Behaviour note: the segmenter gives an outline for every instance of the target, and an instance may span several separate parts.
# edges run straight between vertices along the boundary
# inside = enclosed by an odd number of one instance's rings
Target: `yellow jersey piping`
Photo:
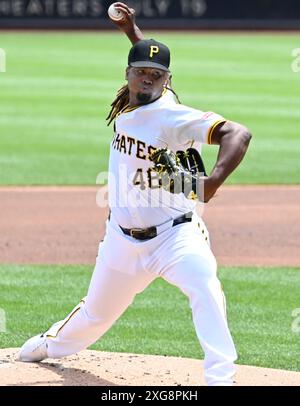
[[[80,307],[76,307],[69,316],[67,320],[62,324],[57,331],[55,336],[49,335],[48,336],[46,332],[46,337],[49,338],[56,338],[58,334],[61,330],[70,320],[81,308],[81,304],[85,304],[85,300],[83,299],[82,299],[77,306],[79,306]]]
[[[119,117],[121,114],[128,113],[137,109],[140,107],[145,106],[143,105],[136,106],[132,107],[129,107],[128,105],[126,106],[118,113],[116,117]],[[160,97],[158,98],[161,98],[165,93],[166,95],[167,90],[166,88],[165,88],[162,93]],[[150,102],[149,104],[151,104]]]
[[[213,124],[210,128],[208,132],[207,139],[207,143],[210,144],[211,144],[212,138],[213,133],[217,125],[218,125],[227,121],[228,120],[223,119],[221,120],[219,120]]]

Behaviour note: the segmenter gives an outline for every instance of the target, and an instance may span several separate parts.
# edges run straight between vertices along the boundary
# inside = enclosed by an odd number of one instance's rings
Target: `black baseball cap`
[[[165,45],[153,39],[147,40],[141,40],[136,43],[131,49],[128,56],[128,65],[132,67],[147,67],[160,69],[169,72],[170,60],[170,52],[169,48]]]

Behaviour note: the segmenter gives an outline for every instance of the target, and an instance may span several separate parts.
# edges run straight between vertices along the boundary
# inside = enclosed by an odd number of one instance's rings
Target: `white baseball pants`
[[[237,358],[234,344],[229,331],[226,318],[225,299],[216,273],[217,269],[216,260],[210,249],[207,230],[202,220],[193,215],[193,222],[181,224],[168,229],[153,239],[145,241],[139,241],[124,235],[112,218],[108,223],[105,239],[100,245],[97,259],[87,296],[65,319],[55,324],[47,331],[48,355],[52,358],[60,358],[81,351],[99,339],[114,323],[134,300],[135,295],[141,292],[157,277],[161,277],[171,284],[177,286],[189,299],[196,333],[205,354],[204,373],[208,385],[231,385],[235,370],[234,362]]]

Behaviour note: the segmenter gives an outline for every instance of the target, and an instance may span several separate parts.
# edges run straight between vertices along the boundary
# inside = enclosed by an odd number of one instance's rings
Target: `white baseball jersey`
[[[159,99],[149,104],[125,110],[117,118],[115,124],[115,135],[111,144],[108,185],[109,189],[109,203],[113,220],[123,227],[130,228],[136,227],[143,228],[161,224],[195,209],[196,202],[185,197],[183,193],[175,195],[170,193],[159,187],[157,175],[152,169],[154,163],[149,160],[149,154],[158,147],[167,147],[175,152],[183,151],[192,146],[201,153],[201,144],[210,142],[210,138],[214,128],[218,124],[225,121],[223,117],[212,112],[204,112],[175,102],[172,91],[165,91]]]
[[[209,142],[213,127],[225,119],[213,113],[206,113],[176,104],[168,92],[155,102],[121,114],[116,121],[116,133],[111,145],[109,191],[111,200],[111,218],[107,223],[105,238],[100,244],[94,271],[86,298],[64,319],[56,323],[44,334],[30,339],[22,348],[23,360],[34,360],[47,358],[61,358],[81,351],[102,337],[133,301],[136,294],[140,293],[158,277],[177,287],[187,295],[191,307],[196,334],[205,353],[204,368],[205,377],[208,385],[232,385],[235,371],[234,362],[237,356],[226,320],[226,304],[220,282],[217,277],[217,263],[210,248],[207,230],[202,220],[194,215],[192,221],[164,229],[166,224],[172,223],[172,219],[193,209],[196,203],[185,198],[183,193],[175,196],[157,187],[151,171],[152,162],[147,158],[152,149],[167,144],[174,151],[187,149],[193,140],[196,147],[200,149],[203,142]],[[155,226],[163,230],[154,238],[144,241],[140,241],[123,233],[118,225],[129,228]]]

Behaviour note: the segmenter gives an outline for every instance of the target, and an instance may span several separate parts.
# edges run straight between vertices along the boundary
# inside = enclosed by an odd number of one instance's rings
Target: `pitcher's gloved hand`
[[[200,155],[197,150],[190,148],[186,151],[180,151],[176,154],[168,148],[158,148],[148,156],[149,158],[154,164],[153,170],[159,175],[160,185],[167,191],[174,194],[183,193],[187,198],[195,200],[197,199],[203,201],[204,197],[204,193],[201,190],[201,183],[204,184],[201,181],[206,175],[204,164]]]

